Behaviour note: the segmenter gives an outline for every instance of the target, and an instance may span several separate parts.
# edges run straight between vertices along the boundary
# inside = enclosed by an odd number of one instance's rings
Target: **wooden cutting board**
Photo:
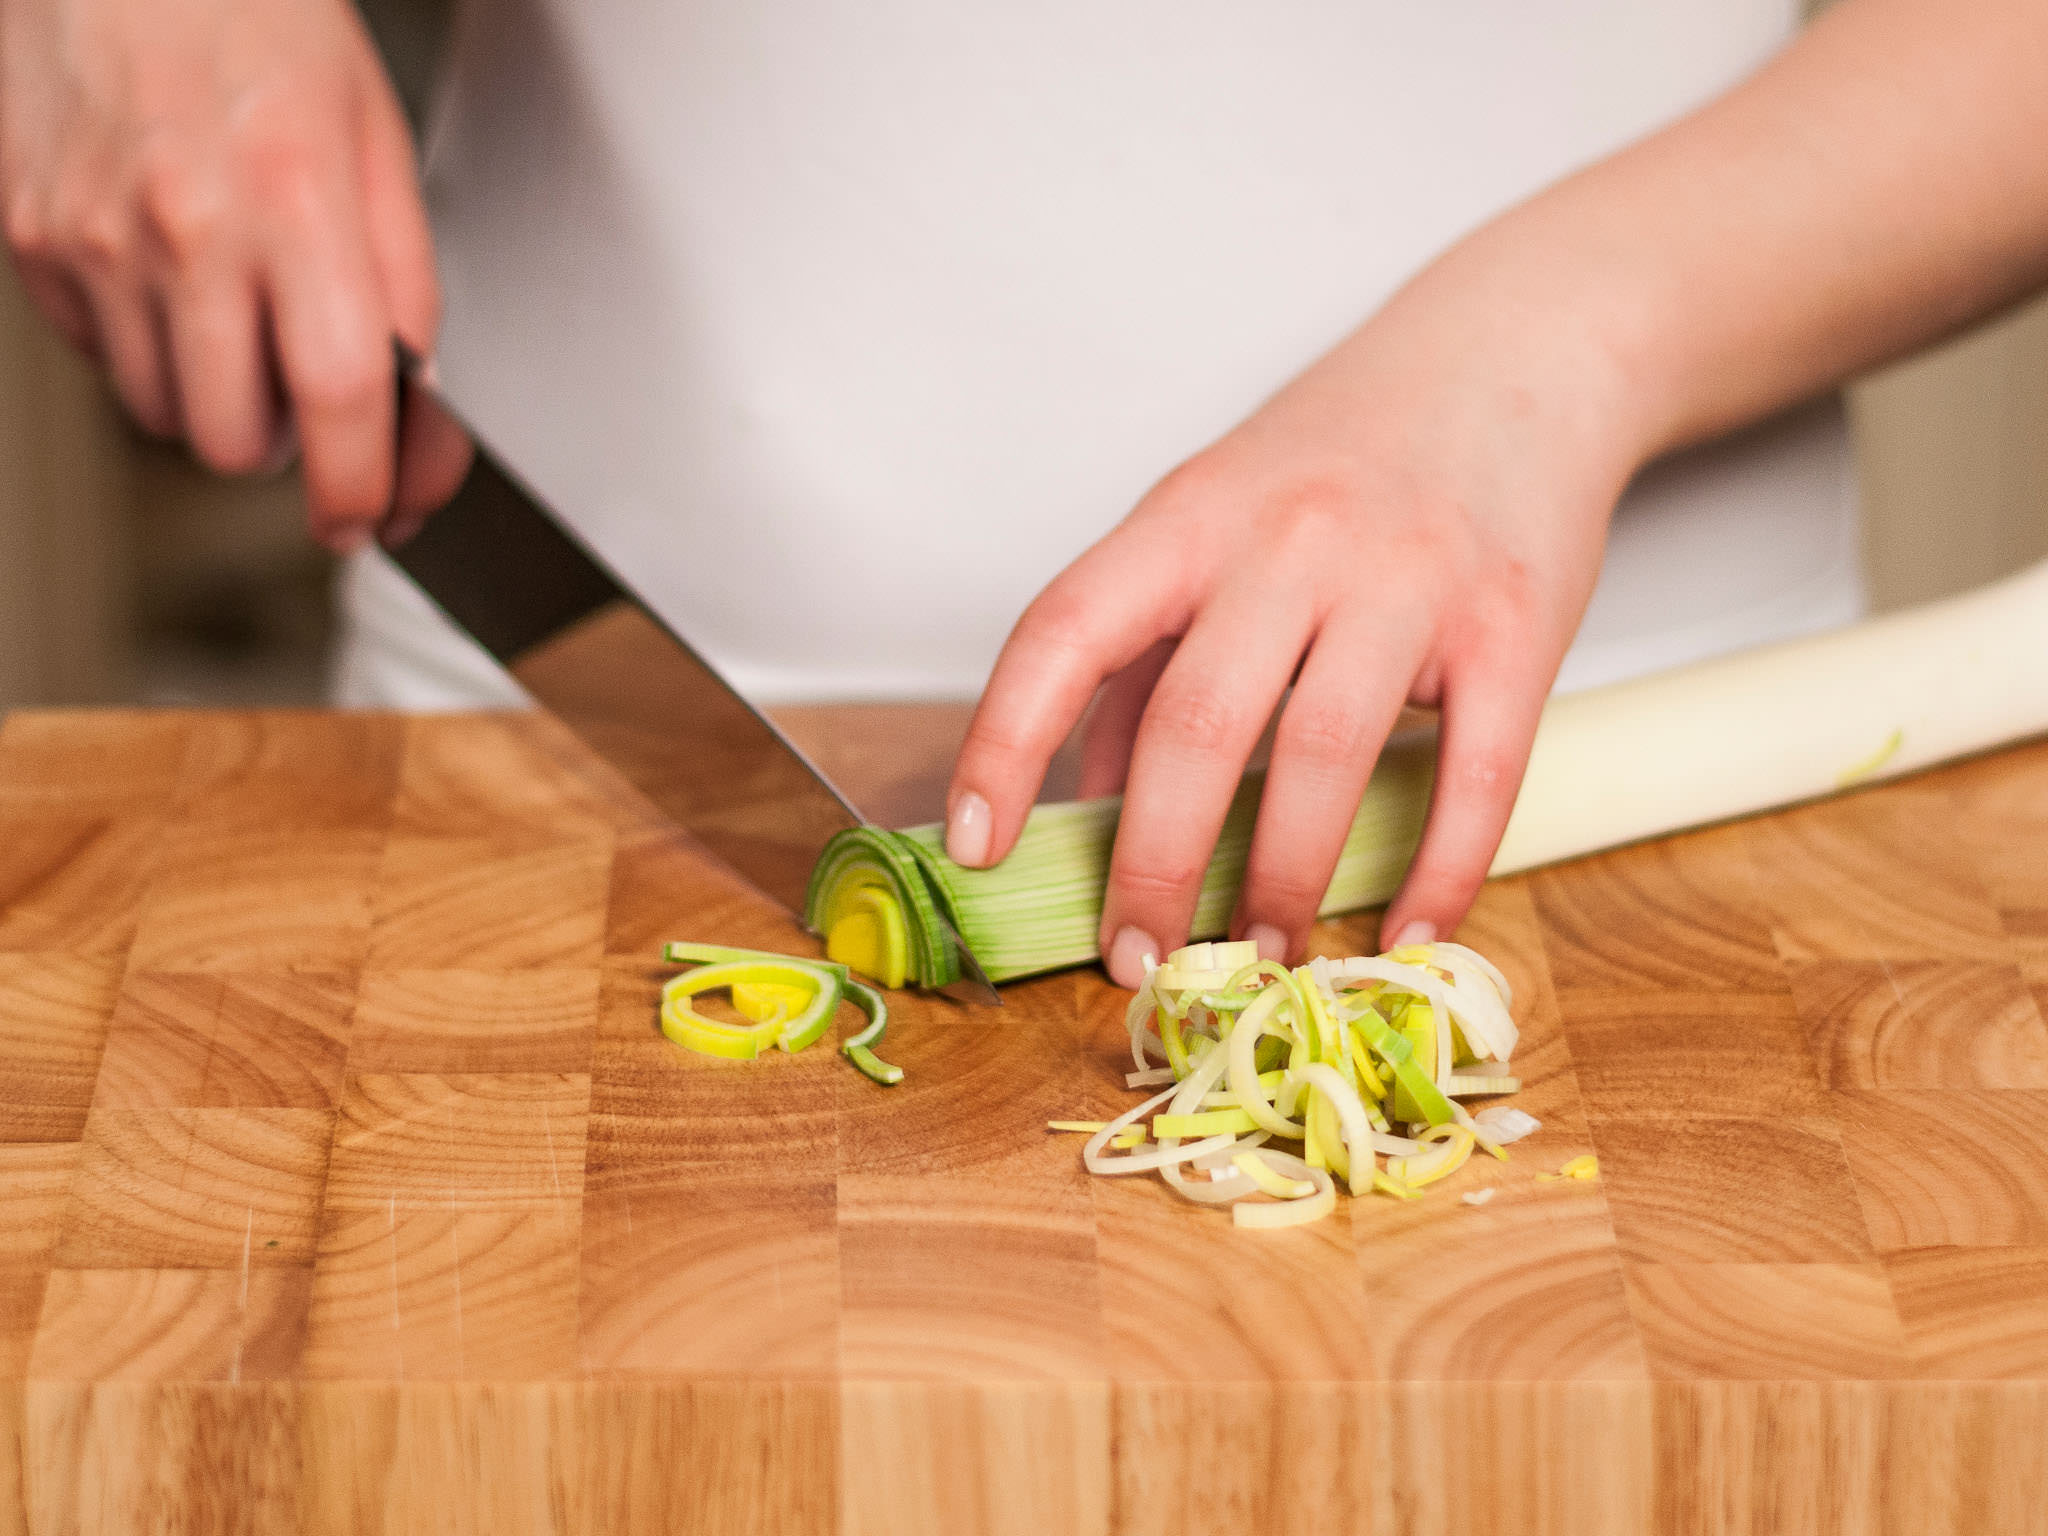
[[[885,1051],[909,1077],[882,1091],[825,1049],[735,1066],[678,1053],[654,1029],[661,939],[797,945],[792,925],[647,817],[542,722],[530,718],[58,713],[8,717],[0,747],[0,1531],[1039,1533],[2043,1531],[2048,1513],[2048,747],[2031,747],[1841,800],[1490,885],[1463,933],[1513,978],[1537,1136],[1417,1205],[1362,1199],[1308,1230],[1249,1233],[1145,1180],[1091,1181],[1046,1121],[1124,1107],[1119,996],[1092,972],[1017,985],[1001,1013],[904,998]],[[843,763],[884,763],[855,720],[836,725]],[[1535,1175],[1590,1150],[1600,1182],[1547,1184]],[[1368,946],[1363,919],[1321,931],[1327,952]]]

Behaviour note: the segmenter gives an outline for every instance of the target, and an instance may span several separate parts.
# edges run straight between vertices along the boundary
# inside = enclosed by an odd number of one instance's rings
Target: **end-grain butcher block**
[[[1523,1033],[1520,1098],[1543,1130],[1413,1203],[1366,1196],[1299,1230],[1245,1231],[1148,1178],[1091,1179],[1049,1118],[1102,1119],[1129,1106],[1120,995],[1092,970],[1012,986],[1001,1011],[900,997],[887,1044],[907,1080],[881,1089],[826,1048],[733,1064],[677,1051],[655,1025],[664,938],[801,949],[794,923],[610,786],[560,733],[529,717],[24,713],[0,731],[0,1530],[375,1533],[1147,1533],[2042,1532],[2048,1507],[2048,748],[2025,748],[1843,799],[1492,883],[1460,935],[1508,972]],[[1323,953],[1370,948],[1370,921],[1320,928]],[[1537,1179],[1593,1152],[1598,1181]]]

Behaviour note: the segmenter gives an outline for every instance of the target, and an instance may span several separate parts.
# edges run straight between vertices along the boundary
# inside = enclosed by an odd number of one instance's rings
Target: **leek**
[[[733,1060],[753,1060],[771,1044],[788,1053],[809,1048],[830,1028],[841,1001],[850,1002],[868,1017],[868,1026],[842,1044],[842,1052],[865,1076],[887,1087],[903,1080],[902,1070],[879,1060],[871,1051],[888,1026],[886,1003],[877,991],[851,976],[847,964],[723,946],[671,942],[663,947],[665,961],[696,967],[670,978],[662,987],[659,1021],[662,1032],[674,1043],[699,1054]],[[723,989],[747,1023],[735,1023],[701,1014],[690,1004],[693,997]]]
[[[883,1061],[874,1054],[872,1047],[880,1041],[886,1031],[888,1017],[886,1003],[879,992],[856,981],[849,981],[846,995],[869,1017],[868,1027],[842,1044],[842,1053],[864,1075],[881,1086],[895,1086],[903,1080],[903,1069]]]
[[[1476,1147],[1506,1157],[1480,1124],[1444,1095],[1432,1064],[1448,1062],[1450,1040],[1462,1040],[1475,1072],[1453,1080],[1468,1093],[1511,1080],[1502,1069],[1519,1033],[1506,1012],[1511,995],[1497,970],[1457,944],[1415,946],[1390,956],[1314,961],[1295,970],[1257,959],[1253,945],[1191,944],[1153,966],[1125,1012],[1136,1071],[1127,1080],[1132,1087],[1167,1086],[1110,1121],[1052,1121],[1050,1129],[1088,1134],[1083,1165],[1098,1176],[1156,1172],[1182,1197],[1203,1204],[1229,1204],[1237,1226],[1280,1228],[1314,1220],[1334,1209],[1338,1179],[1357,1195],[1376,1191],[1408,1200],[1461,1169]],[[1380,1109],[1391,1082],[1393,1112],[1413,1133],[1395,1136]],[[1287,1065],[1261,1070],[1258,1060],[1270,1041],[1283,1048]],[[1274,1138],[1301,1143],[1300,1157],[1266,1145]],[[1144,1065],[1163,1055],[1166,1068]]]
[[[752,1060],[771,1043],[788,1052],[803,1049],[815,1041],[829,1025],[846,983],[839,969],[784,957],[712,962],[669,979],[662,988],[660,1027],[672,1041],[698,1053],[738,1060]],[[750,1021],[742,1026],[699,1014],[689,1001],[703,992],[723,989],[731,994],[735,1008]]]
[[[1591,1182],[1597,1180],[1599,1171],[1597,1156],[1586,1154],[1569,1159],[1556,1173],[1537,1174],[1538,1181],[1548,1183],[1552,1182],[1573,1181]]]
[[[1502,875],[1863,785],[2048,731],[2048,562],[1968,594],[1820,634],[1549,700],[1522,786],[1491,872]],[[994,869],[965,869],[946,858],[938,824],[893,833],[862,827],[832,840],[814,875],[805,917],[828,941],[828,952],[873,976],[865,958],[888,964],[857,890],[883,890],[905,922],[903,980],[932,987],[952,980],[958,964],[931,914],[943,910],[992,980],[1006,980],[1096,959],[1101,907],[1121,800],[1110,798],[1036,806],[1012,852]],[[1420,836],[1434,771],[1434,733],[1425,729],[1392,739],[1378,761],[1321,907],[1324,915],[1376,905],[1395,893]],[[1225,932],[1245,867],[1262,779],[1251,775],[1235,798],[1206,873],[1190,932],[1201,939]]]

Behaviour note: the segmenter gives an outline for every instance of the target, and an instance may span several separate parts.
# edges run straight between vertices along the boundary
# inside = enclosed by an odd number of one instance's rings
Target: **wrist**
[[[1416,279],[1415,296],[1457,312],[1472,341],[1460,351],[1477,375],[1492,379],[1505,409],[1524,411],[1537,421],[1555,463],[1574,478],[1619,490],[1638,469],[1669,447],[1683,408],[1661,344],[1651,288],[1590,236],[1582,214],[1531,204],[1478,231]]]
[[[1346,410],[1361,431],[1409,463],[1427,463],[1452,474],[1461,496],[1520,501],[1529,511],[1581,509],[1603,520],[1631,476],[1657,452],[1666,414],[1656,381],[1640,366],[1628,308],[1575,268],[1489,226],[1424,269],[1301,381]]]

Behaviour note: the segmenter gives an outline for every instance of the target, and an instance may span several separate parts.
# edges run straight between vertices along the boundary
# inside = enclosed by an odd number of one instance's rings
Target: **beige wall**
[[[1850,400],[1864,491],[1867,565],[1874,600],[1881,607],[1894,607],[1960,591],[2048,555],[2048,297],[1949,344],[1886,371],[1851,389]]]
[[[130,692],[132,615],[130,458],[123,432],[95,375],[41,322],[9,272],[0,267],[0,704],[53,701],[96,702],[124,698]]]

